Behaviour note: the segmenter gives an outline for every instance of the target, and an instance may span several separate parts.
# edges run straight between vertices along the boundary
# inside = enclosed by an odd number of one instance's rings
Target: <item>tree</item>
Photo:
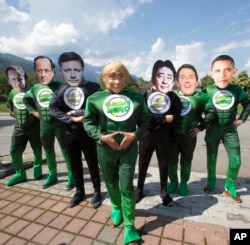
[[[206,76],[200,79],[201,86],[202,88],[212,84],[214,83],[214,81],[211,77],[210,75],[206,75]]]
[[[126,84],[125,88],[131,90],[138,92],[139,92],[139,86],[136,81],[131,75],[129,78],[129,79]]]
[[[11,87],[7,81],[6,75],[4,73],[0,73],[0,101],[1,103],[5,103],[7,100],[8,95],[11,89]]]
[[[28,84],[31,86],[35,84],[35,83],[39,83],[38,82],[34,73],[35,72],[32,72],[26,75],[28,75]]]
[[[233,78],[232,84],[235,84],[241,87],[245,92],[250,93],[250,77],[248,75],[247,71],[243,71],[238,74],[238,75]],[[206,76],[200,79],[201,85],[203,87],[205,87],[209,85],[214,83],[214,82],[210,75],[206,75]]]
[[[137,82],[139,87],[143,86],[146,82],[147,83],[147,81],[145,81],[141,76],[138,82]]]
[[[245,92],[250,93],[250,78],[247,73],[247,71],[244,71],[240,72],[238,76],[234,79],[233,83],[236,84],[242,88]]]

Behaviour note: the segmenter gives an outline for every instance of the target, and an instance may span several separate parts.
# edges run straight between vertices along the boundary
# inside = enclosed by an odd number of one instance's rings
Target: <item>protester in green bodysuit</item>
[[[129,78],[129,73],[126,67],[120,62],[111,62],[102,70],[102,78],[107,88],[103,91],[97,92],[88,97],[85,110],[84,128],[91,137],[94,138],[97,144],[97,156],[107,189],[112,206],[110,225],[113,227],[119,226],[124,220],[124,236],[123,240],[124,244],[139,244],[140,237],[134,225],[135,217],[135,201],[133,181],[138,150],[137,142],[146,132],[150,120],[147,107],[145,103],[144,98],[141,94],[128,90],[124,89],[125,85]]]
[[[63,123],[52,117],[51,117],[49,109],[49,103],[53,95],[53,92],[57,90],[62,84],[61,82],[53,81],[53,77],[55,73],[55,67],[51,59],[45,56],[39,56],[34,59],[34,68],[37,80],[40,82],[32,86],[32,87],[26,94],[24,98],[24,102],[29,112],[35,116],[36,118],[40,119],[40,135],[42,143],[45,153],[49,170],[49,174],[45,181],[44,180],[43,188],[46,188],[56,183],[57,181],[57,167],[55,151],[54,144],[56,136],[59,144],[66,163],[68,174],[67,188],[70,189],[74,187],[74,180],[70,165],[69,157],[66,150],[65,141],[65,126]]]
[[[34,157],[33,173],[34,179],[40,179],[42,176],[42,147],[39,134],[39,121],[34,116],[29,114],[23,102],[23,98],[26,92],[29,88],[27,81],[27,76],[23,71],[22,67],[16,66],[8,66],[5,71],[9,83],[12,87],[8,97],[7,105],[10,115],[16,119],[13,134],[12,133],[10,152],[15,173],[6,183],[7,186],[10,186],[26,181],[27,179],[26,173],[24,168],[23,157],[23,153],[27,145],[28,140],[30,144],[33,151]]]
[[[243,91],[239,85],[231,84],[233,77],[237,71],[233,58],[227,55],[220,55],[213,60],[211,67],[211,76],[215,83],[206,87],[203,91],[211,97],[217,112],[217,118],[212,127],[207,129],[206,132],[205,138],[207,149],[207,169],[208,173],[207,186],[204,187],[204,191],[207,192],[214,190],[216,186],[216,164],[219,144],[222,140],[227,153],[229,162],[226,176],[227,176],[224,187],[226,188],[224,193],[233,198],[237,202],[242,202],[242,200],[235,190],[235,181],[237,177],[241,163],[240,148],[240,142],[237,129],[240,125],[246,121],[250,112],[250,102],[249,95]],[[238,117],[237,115],[237,108],[240,103],[242,106],[242,111]]]
[[[197,140],[197,134],[208,126],[216,118],[215,109],[209,96],[206,94],[195,90],[198,86],[198,75],[195,67],[189,64],[184,64],[177,70],[177,87],[180,89],[175,92],[179,95],[182,103],[182,108],[180,121],[177,127],[177,133],[176,137],[172,139],[170,146],[169,176],[170,182],[167,189],[169,193],[175,192],[178,187],[178,180],[177,167],[179,159],[179,153],[180,155],[180,177],[179,194],[184,196],[188,194],[188,190],[187,183],[190,177],[192,160]]]

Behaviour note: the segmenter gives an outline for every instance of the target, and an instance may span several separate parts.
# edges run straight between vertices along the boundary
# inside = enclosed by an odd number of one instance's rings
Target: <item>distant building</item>
[[[153,83],[150,81],[145,83],[141,86],[140,87],[139,89],[142,94],[143,94],[149,89],[153,86]]]

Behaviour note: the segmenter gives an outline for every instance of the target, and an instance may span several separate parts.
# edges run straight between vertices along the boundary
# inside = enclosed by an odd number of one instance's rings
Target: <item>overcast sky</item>
[[[121,60],[128,68],[130,73],[143,78],[149,81],[154,62],[159,59],[165,60],[170,59],[177,69],[182,63],[192,63],[197,69],[200,77],[209,74],[211,61],[216,56],[222,54],[229,54],[234,58],[239,71],[245,70],[250,71],[250,0],[0,0],[0,52],[13,54],[24,58],[31,59],[38,55],[48,55],[56,62],[58,57],[62,52],[71,51],[78,52],[88,64],[96,66],[104,65],[113,60]]]

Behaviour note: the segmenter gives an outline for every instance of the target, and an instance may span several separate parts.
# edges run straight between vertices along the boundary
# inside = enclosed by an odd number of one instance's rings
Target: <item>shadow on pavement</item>
[[[0,128],[11,126],[15,124],[15,120],[0,120]]]

